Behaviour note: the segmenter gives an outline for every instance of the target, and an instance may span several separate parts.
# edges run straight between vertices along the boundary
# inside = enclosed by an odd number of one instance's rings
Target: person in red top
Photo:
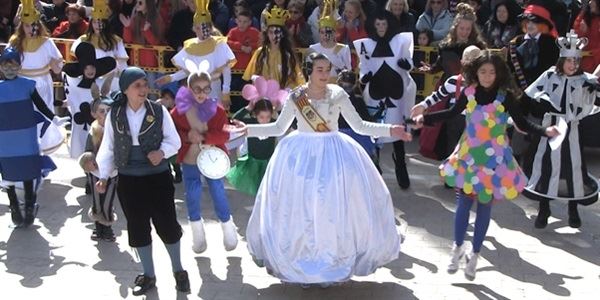
[[[137,3],[130,18],[121,13],[120,19],[124,27],[123,34],[123,39],[125,43],[139,44],[144,45],[162,45],[163,32],[162,19],[159,14],[156,7],[156,0],[137,0]],[[158,67],[158,56],[156,50],[141,49],[138,51],[132,51],[130,58],[130,64],[142,67]],[[155,81],[149,78],[150,83]]]
[[[67,20],[62,22],[56,27],[52,33],[52,37],[59,38],[72,39],[76,39],[85,34],[88,28],[88,22],[84,19],[86,14],[84,7],[76,4],[69,4],[65,10],[67,18]]]
[[[337,41],[341,43],[346,44],[353,48],[353,41],[356,40],[367,37],[368,35],[365,28],[366,17],[359,0],[347,0],[344,4],[344,8],[342,17],[338,25],[336,36]]]
[[[219,104],[218,99],[208,97],[211,91],[211,76],[205,71],[191,73],[188,79],[188,87],[181,87],[176,96],[176,107],[170,112],[182,142],[182,146],[178,152],[177,161],[182,166],[184,185],[186,190],[185,197],[193,238],[192,250],[197,253],[205,251],[207,246],[201,214],[202,185],[201,181],[202,175],[196,164],[196,161],[202,146],[215,146],[226,152],[225,144],[229,139],[229,133],[222,130],[229,123],[226,112]],[[223,242],[226,250],[231,251],[237,247],[237,234],[235,225],[231,216],[227,197],[222,179],[212,179],[206,178],[217,216],[221,223],[223,234]]]
[[[588,38],[588,44],[583,50],[591,52],[582,58],[581,66],[584,72],[593,73],[596,68],[600,63],[600,0],[591,0],[588,5],[581,12],[574,22],[573,28],[579,37],[584,37]]]
[[[251,12],[247,10],[244,10],[239,12],[236,18],[237,26],[230,30],[227,36],[227,43],[234,53],[237,61],[237,62],[232,69],[243,70],[247,67],[253,52],[258,48],[260,33],[256,28],[251,27],[252,20],[252,16]]]

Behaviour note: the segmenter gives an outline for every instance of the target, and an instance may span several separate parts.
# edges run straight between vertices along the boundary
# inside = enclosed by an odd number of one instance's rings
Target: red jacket
[[[130,57],[129,64],[144,67],[158,67],[158,52],[155,50],[140,49],[138,53],[139,53],[139,59],[137,63],[135,61],[136,56],[136,52],[132,50],[130,53]],[[159,38],[155,36],[152,32],[151,27],[147,30],[142,32],[145,43],[136,42],[134,37],[133,26],[135,26],[134,22],[132,21],[129,27],[124,27],[123,32],[123,40],[125,43],[138,44],[150,45],[152,46],[161,44]]]
[[[229,133],[222,130],[225,124],[230,124],[225,110],[219,105],[215,114],[207,123],[208,131],[204,133],[204,145],[214,145],[226,152],[227,150],[225,143],[229,141]],[[188,133],[190,130],[190,126],[185,115],[186,114],[179,114],[176,107],[171,110],[171,115],[181,140],[182,145],[177,155],[177,163],[181,163],[187,152],[191,144],[188,139]]]
[[[76,28],[71,29],[71,25],[68,20],[62,22],[56,27],[52,33],[52,37],[59,38],[72,39],[76,39],[87,32],[88,28],[88,22],[82,19],[79,23],[76,24]]]
[[[590,24],[586,24],[588,28],[585,33],[580,29],[582,21],[584,20],[582,12],[576,19],[574,23],[573,28],[576,32],[579,37],[588,37],[588,45],[582,50],[586,51],[590,51],[591,56],[584,56],[581,63],[582,69],[586,72],[593,73],[598,64],[600,64],[600,16],[593,16],[591,20]]]
[[[251,58],[252,54],[258,47],[260,36],[260,32],[256,29],[250,26],[245,32],[241,32],[238,27],[233,27],[229,32],[227,36],[227,43],[234,53],[237,61],[233,68],[242,70],[246,69]],[[253,49],[250,53],[246,53],[241,50],[241,46],[249,46]]]

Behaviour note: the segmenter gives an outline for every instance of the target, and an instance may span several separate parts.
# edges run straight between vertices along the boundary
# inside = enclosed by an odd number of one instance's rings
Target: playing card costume
[[[383,36],[377,35],[373,25],[370,31],[370,37],[354,41],[354,46],[360,59],[359,65],[361,81],[365,86],[363,96],[368,106],[374,110],[385,108],[381,122],[389,124],[402,124],[414,102],[416,92],[416,85],[409,72],[412,68],[413,42],[413,35],[409,32],[399,33],[393,36],[393,30],[389,28]],[[398,138],[383,137],[377,142],[384,143],[393,143],[394,149],[394,160],[396,167],[396,175],[401,188],[407,188],[410,184],[406,170],[404,144]],[[376,19],[391,20],[388,14],[374,18]],[[389,20],[387,24],[393,24]]]
[[[65,92],[70,112],[73,117],[71,135],[70,154],[72,158],[78,158],[84,151],[90,126],[94,120],[91,114],[91,107],[92,99],[90,91],[92,84],[100,77],[105,75],[116,68],[116,60],[111,57],[104,57],[97,60],[94,46],[88,42],[83,42],[78,45],[75,51],[78,62],[64,64],[63,71],[66,75],[66,83]],[[92,77],[86,76],[84,70],[90,65],[95,71]]]

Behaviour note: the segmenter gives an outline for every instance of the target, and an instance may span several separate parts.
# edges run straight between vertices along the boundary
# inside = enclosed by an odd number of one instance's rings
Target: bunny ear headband
[[[266,80],[264,77],[260,76],[255,79],[254,84],[246,84],[242,90],[242,94],[243,98],[249,101],[254,103],[262,99],[268,100],[275,106],[282,105],[288,95],[288,91],[280,89],[279,84],[276,80]]]

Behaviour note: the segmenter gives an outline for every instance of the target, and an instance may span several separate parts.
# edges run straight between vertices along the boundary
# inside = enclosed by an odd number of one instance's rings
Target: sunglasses
[[[196,94],[200,94],[202,93],[207,94],[211,93],[212,89],[210,86],[207,86],[203,88],[199,86],[195,86],[191,88],[194,93]]]

